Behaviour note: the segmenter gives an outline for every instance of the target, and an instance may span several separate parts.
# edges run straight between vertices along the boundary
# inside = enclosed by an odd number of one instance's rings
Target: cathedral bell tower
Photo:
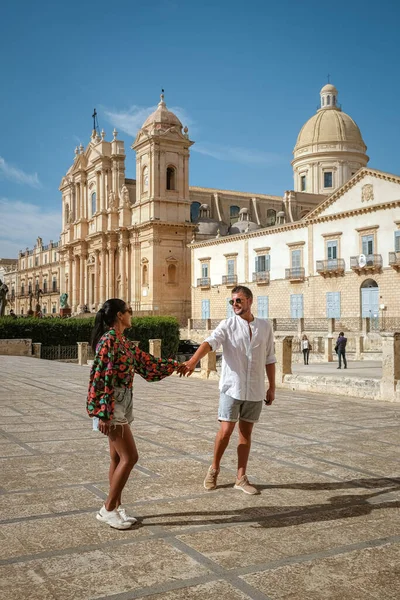
[[[140,301],[135,308],[162,314],[172,314],[184,319],[190,316],[190,251],[187,247],[191,240],[194,226],[190,219],[189,174],[189,149],[193,142],[189,140],[187,127],[183,128],[182,124],[176,115],[168,110],[162,93],[157,109],[148,117],[138,133],[132,147],[136,152],[136,201],[132,208],[132,222],[138,233],[137,243],[138,253],[137,260],[141,265],[140,283]]]

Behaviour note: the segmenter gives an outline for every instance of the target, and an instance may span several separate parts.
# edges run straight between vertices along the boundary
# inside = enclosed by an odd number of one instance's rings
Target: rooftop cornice
[[[189,191],[193,191],[213,193],[223,193],[241,197],[255,198],[276,200],[277,201],[282,201],[282,196],[277,196],[265,194],[247,192],[243,192],[234,190],[230,190],[211,188],[195,186],[189,186]]]

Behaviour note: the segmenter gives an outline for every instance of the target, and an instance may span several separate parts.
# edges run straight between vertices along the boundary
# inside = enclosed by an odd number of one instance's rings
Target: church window
[[[168,267],[168,283],[176,283],[176,272],[177,270],[176,265],[172,264],[171,263]]]
[[[333,184],[333,176],[332,172],[329,172],[325,171],[324,174],[324,188],[332,188]]]
[[[149,178],[148,172],[148,168],[146,165],[143,169],[142,174],[142,189],[143,191],[147,191],[148,190]]]
[[[332,96],[332,105],[335,106],[336,104],[336,96]]]
[[[198,202],[192,202],[190,212],[190,216],[191,222],[195,222],[198,220],[199,216],[200,208],[201,204]]]
[[[331,103],[331,98],[329,94],[327,97],[327,105],[330,105]]]
[[[267,226],[270,226],[275,225],[276,221],[276,211],[273,209],[268,209],[267,212]]]
[[[96,192],[93,192],[91,196],[91,201],[92,217],[96,212]]]
[[[148,284],[148,269],[146,263],[142,268],[142,284],[143,286],[147,286]]]
[[[24,296],[25,290],[25,286],[23,282],[21,285],[21,296]]]
[[[52,309],[52,313],[55,314],[57,310],[56,308],[56,304],[54,303],[53,302]]]
[[[306,191],[306,175],[302,175],[300,179],[301,181],[301,191]]]
[[[52,281],[52,291],[55,292],[57,291],[57,279],[56,275],[54,275]]]
[[[29,280],[28,287],[28,294],[31,294],[32,292],[32,282],[33,281]]]
[[[231,225],[237,222],[239,218],[240,207],[238,206],[233,206],[235,205],[231,206],[230,207],[230,223]]]
[[[176,171],[174,167],[170,166],[167,169],[166,176],[167,182],[166,180],[167,186],[166,184],[167,190],[175,190],[176,188]]]

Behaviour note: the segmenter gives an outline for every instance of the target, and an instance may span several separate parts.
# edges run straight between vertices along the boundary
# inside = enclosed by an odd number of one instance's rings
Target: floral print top
[[[118,331],[112,328],[102,336],[96,348],[96,355],[91,369],[87,401],[87,411],[89,416],[107,420],[113,418],[114,406],[114,387],[121,387],[132,388],[134,373],[137,373],[149,382],[158,381],[172,374],[178,366],[178,362],[172,359],[165,359],[157,358],[141,350]]]

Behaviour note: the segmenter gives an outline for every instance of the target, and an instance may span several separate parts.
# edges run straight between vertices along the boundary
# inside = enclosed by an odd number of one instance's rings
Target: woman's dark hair
[[[125,301],[115,298],[106,301],[96,315],[95,322],[91,337],[91,346],[94,352],[96,352],[96,347],[100,339],[105,332],[113,326],[117,319],[118,312],[125,312],[127,307]]]

